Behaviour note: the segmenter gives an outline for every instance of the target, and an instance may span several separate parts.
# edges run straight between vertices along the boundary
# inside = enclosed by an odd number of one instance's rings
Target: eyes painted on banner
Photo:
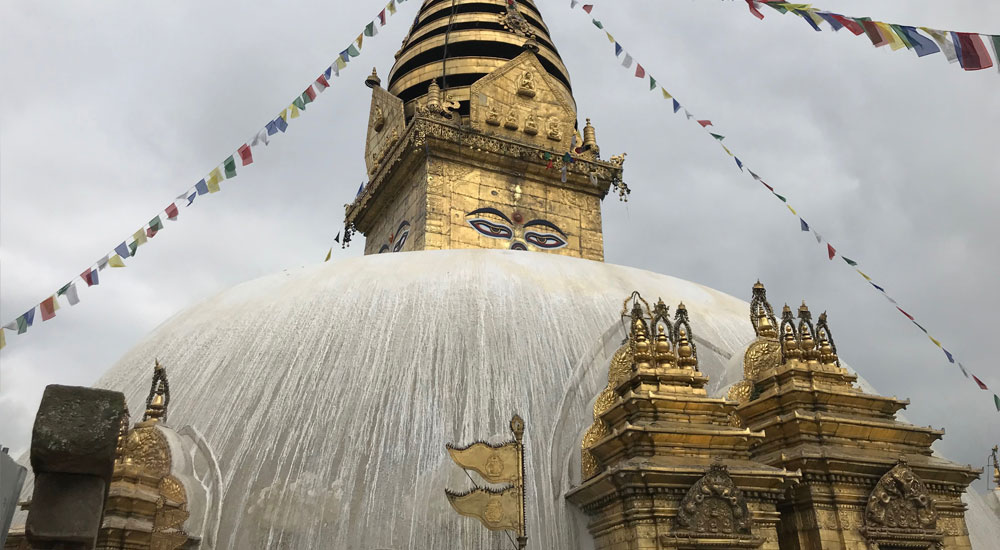
[[[397,252],[401,251],[407,240],[410,232],[410,225],[408,221],[403,220],[395,232],[390,236],[388,244],[383,244],[378,253]]]
[[[483,236],[510,241],[509,250],[529,250],[528,245],[541,250],[552,250],[564,247],[568,244],[566,234],[552,222],[541,219],[535,219],[525,222],[521,214],[515,211],[511,218],[495,208],[485,207],[466,213],[467,222],[474,229]]]

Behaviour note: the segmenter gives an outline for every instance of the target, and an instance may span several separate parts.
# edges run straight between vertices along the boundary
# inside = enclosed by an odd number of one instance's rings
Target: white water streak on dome
[[[453,250],[367,256],[287,272],[241,284],[171,318],[124,356],[96,385],[123,391],[135,411],[147,394],[154,357],[167,367],[171,383],[170,426],[196,425],[217,455],[225,488],[218,548],[475,549],[510,548],[506,535],[486,531],[476,520],[454,514],[444,496],[444,488],[467,489],[472,483],[449,458],[443,445],[485,438],[503,439],[510,416],[518,412],[526,420],[528,531],[531,547],[561,549],[592,548],[585,517],[561,496],[578,472],[580,435],[591,424],[593,400],[606,383],[608,360],[625,333],[618,320],[624,298],[637,289],[651,303],[661,296],[672,309],[682,300],[689,310],[703,370],[712,377],[709,393],[742,378],[738,357],[753,337],[746,302],[696,284],[647,271],[555,255],[491,250]]]

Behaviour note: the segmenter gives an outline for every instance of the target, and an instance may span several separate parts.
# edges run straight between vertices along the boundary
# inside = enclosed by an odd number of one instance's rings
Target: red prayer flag
[[[546,166],[546,170],[548,170],[552,168],[553,166],[553,161],[551,160],[549,160]]]
[[[857,36],[863,34],[865,31],[857,22],[851,19],[838,14],[830,14],[831,18],[832,17]]]
[[[93,280],[92,275],[93,271],[92,269],[88,269],[81,274],[81,278],[87,283],[88,287],[93,286]]]
[[[54,305],[55,297],[51,296],[40,304],[40,309],[43,321],[46,321],[54,317],[55,317],[55,303]]]
[[[988,388],[985,383],[982,382],[979,378],[974,375],[971,376],[982,390],[988,390]],[[44,318],[44,310],[43,312],[43,320]]]
[[[755,4],[755,0],[746,0],[750,11],[754,16],[761,20],[765,17],[757,8]]]
[[[836,253],[836,251],[834,247],[832,247],[832,245],[828,243],[827,245],[829,258],[831,260],[835,257]]]
[[[883,36],[878,26],[871,21],[862,21],[862,26],[875,47],[879,47],[887,45],[889,42],[887,38]]]
[[[961,47],[961,53],[960,60],[962,68],[968,71],[985,69],[993,66],[992,60],[985,45],[978,34],[962,32],[954,32]]]
[[[150,227],[146,229],[146,232],[147,238],[153,238],[157,234],[158,230],[153,228],[154,227]]]
[[[386,23],[386,17],[385,10],[383,7],[383,9],[379,14],[378,16],[380,21],[381,26],[385,27]]]
[[[330,86],[328,81],[325,76],[326,75],[321,74],[316,80],[316,82],[321,92]]]
[[[713,123],[709,120],[698,120],[697,122],[703,127],[711,126],[712,124]]]
[[[315,100],[317,95],[315,91],[312,86],[311,84],[305,91],[304,93],[309,97],[311,101]]]
[[[583,10],[589,14],[590,14],[593,8],[593,5],[587,4],[582,7]]]
[[[165,210],[166,216],[167,214],[168,219],[172,220],[176,220],[179,214],[178,208],[175,203],[171,203]]]
[[[242,160],[242,165],[245,166],[251,164],[253,161],[252,152],[250,148],[246,143],[238,149],[238,153]]]
[[[767,183],[762,180],[760,180],[761,183],[773,193],[774,191],[773,187],[767,184]]]
[[[644,78],[645,76],[645,71],[643,67],[638,62],[636,66],[635,77],[640,78]]]
[[[915,321],[915,319],[909,314],[900,308],[901,307],[896,306],[899,311],[905,316],[912,321]]]

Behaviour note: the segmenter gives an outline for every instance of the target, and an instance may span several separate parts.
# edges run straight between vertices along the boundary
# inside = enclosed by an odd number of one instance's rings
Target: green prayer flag
[[[56,292],[57,295],[63,295],[68,289],[72,283],[68,283]]]
[[[908,49],[913,49],[914,47],[909,38],[906,32],[901,29],[899,25],[895,24],[888,24],[906,47]]]
[[[357,57],[360,55],[360,51],[356,48],[354,44],[352,43],[348,50],[347,50],[350,57]]]
[[[714,138],[720,141],[724,140],[725,136],[719,135],[721,134],[710,133]]]
[[[787,201],[785,197],[779,194],[775,193],[773,194],[782,201],[787,203]]]
[[[236,166],[235,161],[232,155],[225,160],[224,165],[226,179],[230,179],[236,177]]]
[[[370,37],[374,36],[374,22],[370,22],[365,28],[364,33],[364,35]]]
[[[841,256],[843,260],[851,266],[855,266],[859,265],[854,261],[846,257],[842,256]]]
[[[293,102],[293,103],[297,108],[301,110],[305,110],[305,102],[302,96],[296,98]]]
[[[312,100],[308,95],[306,92],[303,92],[299,99],[301,99],[303,105],[302,109],[304,110],[305,109],[304,105],[312,102]]]
[[[163,225],[161,220],[159,216],[155,216],[149,223],[149,229],[155,232],[163,229]]]
[[[139,245],[138,241],[134,241],[129,244],[130,255],[133,257],[136,255],[137,249]]]
[[[595,26],[600,29],[602,29],[604,28],[602,23],[599,21],[595,19],[592,20],[592,21]]]
[[[999,412],[1000,410],[1000,396],[999,396],[996,394],[994,394],[994,398],[996,407]]]
[[[657,84],[655,80],[651,75],[650,78],[650,91],[654,90],[656,88]]]
[[[26,332],[28,327],[26,318],[22,315],[16,319],[18,329],[17,332],[18,334],[22,334]]]

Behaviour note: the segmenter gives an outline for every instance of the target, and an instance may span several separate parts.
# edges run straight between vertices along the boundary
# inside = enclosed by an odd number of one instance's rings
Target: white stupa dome
[[[709,394],[742,378],[740,356],[754,335],[746,302],[697,284],[642,270],[556,255],[494,250],[450,250],[365,256],[281,273],[242,284],[170,318],[128,353],[102,377],[97,386],[123,391],[134,410],[145,398],[155,357],[167,368],[172,390],[168,425],[196,427],[217,457],[224,486],[217,549],[289,548],[400,549],[504,548],[508,539],[451,510],[443,491],[470,489],[473,482],[447,457],[445,443],[508,439],[507,422],[515,411],[526,420],[527,519],[529,542],[533,548],[572,549],[593,547],[583,514],[564,501],[563,493],[578,481],[580,437],[592,421],[592,403],[607,381],[608,361],[626,333],[619,317],[626,297],[636,289],[651,303],[660,297],[673,308],[683,300],[690,314],[702,370],[712,378]],[[970,529],[976,530],[977,518],[969,516]]]

